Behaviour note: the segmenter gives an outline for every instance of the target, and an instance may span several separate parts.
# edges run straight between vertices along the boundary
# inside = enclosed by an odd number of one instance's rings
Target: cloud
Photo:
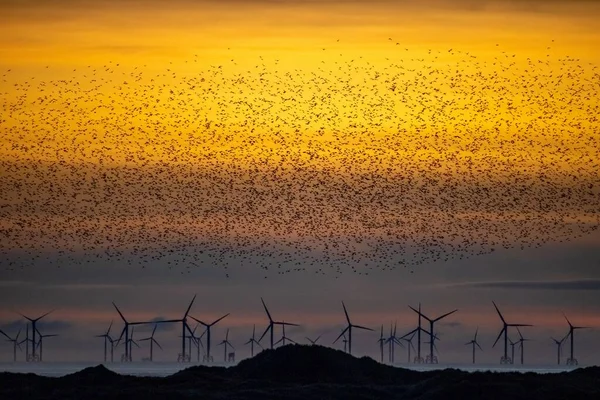
[[[53,334],[58,332],[62,332],[71,329],[74,325],[68,321],[58,320],[54,320],[44,321],[42,320],[37,323],[37,329],[41,331],[44,334]],[[0,330],[1,329],[10,335],[9,331],[10,332],[16,332],[20,329],[22,334],[25,333],[25,326],[26,320],[21,319],[19,320],[15,320],[0,326]]]
[[[470,282],[455,284],[449,286],[456,287],[467,287],[483,289],[513,289],[536,290],[558,290],[581,291],[600,291],[600,280],[592,279],[587,280],[575,280],[553,281],[499,281],[477,282]]]
[[[440,322],[440,325],[452,328],[463,327],[464,325],[463,323],[455,321],[450,321],[452,322]]]

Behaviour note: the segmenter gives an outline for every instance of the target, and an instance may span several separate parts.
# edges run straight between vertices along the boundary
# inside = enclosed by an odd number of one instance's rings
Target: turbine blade
[[[161,349],[159,350],[163,350],[161,346],[157,341],[153,339],[153,342]]]
[[[340,334],[333,343],[334,345],[343,335],[344,337],[344,335],[349,328],[349,326],[347,326]]]
[[[123,315],[114,302],[112,302],[113,305],[117,311],[124,322],[127,323],[127,321]]]
[[[261,301],[262,303],[266,313],[268,317],[270,322],[272,322],[273,321],[270,313],[269,312],[269,311],[262,297],[261,296]]]
[[[155,324],[151,335],[151,338],[153,338],[156,330],[157,328],[157,324]]]
[[[34,320],[28,317],[21,313],[17,313],[26,319],[33,322]]]
[[[563,315],[566,320],[567,321],[569,326],[572,327],[573,327],[566,315],[566,313],[565,315],[563,311]]]
[[[404,335],[399,339],[403,339],[407,337],[407,336],[414,335],[418,330],[418,328],[415,329]],[[412,338],[411,339],[412,341]]]
[[[270,329],[272,329],[272,323],[270,323],[267,327],[262,335],[259,339],[258,341],[260,342],[262,340],[269,330]]]
[[[230,313],[227,313],[227,314],[216,320],[212,323],[210,325],[212,326],[216,324],[223,319],[230,315]]]
[[[184,315],[183,319],[187,318],[188,315],[190,310],[191,310],[193,304],[197,295],[198,294],[195,294],[188,307]]]
[[[358,325],[352,325],[352,327],[359,329],[367,330],[370,331],[374,331],[373,329],[366,327]]]
[[[106,335],[109,335],[113,324],[114,320],[111,320],[111,322],[108,329],[106,333]]]
[[[6,333],[1,330],[0,329],[0,334],[4,335],[7,339],[12,341],[12,340]]]
[[[483,351],[483,350],[479,344],[480,343],[475,342],[475,343],[480,350]]]
[[[342,303],[344,311],[348,324],[349,325],[351,325],[350,319],[346,308],[344,303],[342,300]]]
[[[497,338],[492,347],[493,349],[501,337],[502,335],[505,331],[507,329],[506,326],[500,331],[500,333]]]
[[[504,324],[506,324],[506,322],[501,313],[499,309],[494,301],[492,301],[495,308],[499,316]]]
[[[456,309],[443,315],[433,320],[433,322],[436,322],[454,313],[458,311],[458,309]]]
[[[55,311],[56,310],[52,310],[48,312],[37,318],[35,321],[41,320],[43,318]]]
[[[206,327],[208,327],[208,324],[204,323],[203,321],[199,320],[192,316],[188,316],[192,319],[198,323],[204,325]]]

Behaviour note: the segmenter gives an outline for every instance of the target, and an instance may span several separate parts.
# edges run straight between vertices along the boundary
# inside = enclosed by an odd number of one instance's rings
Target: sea
[[[549,366],[517,365],[478,365],[442,364],[432,365],[394,364],[395,367],[411,369],[417,371],[425,371],[438,370],[450,368],[462,370],[468,372],[475,372],[488,371],[500,373],[506,373],[510,372],[547,374],[571,371],[578,367],[569,367],[562,365]],[[85,362],[74,363],[48,362],[31,363],[19,362],[13,363],[5,362],[0,364],[0,372],[25,373],[33,373],[37,375],[51,377],[59,377],[75,373],[89,367],[93,367],[103,363]],[[125,375],[155,377],[163,377],[172,375],[184,369],[201,364],[191,363],[145,362],[138,362],[126,363],[116,362],[103,364],[108,369],[120,374]],[[236,365],[233,363],[223,363],[215,362],[210,366],[230,367]]]

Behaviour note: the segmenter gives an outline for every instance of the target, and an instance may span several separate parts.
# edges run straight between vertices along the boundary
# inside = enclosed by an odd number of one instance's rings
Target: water
[[[560,366],[556,365],[552,366],[545,365],[541,366],[501,365],[444,364],[432,365],[415,365],[397,364],[394,366],[419,371],[426,371],[450,368],[459,369],[468,372],[490,371],[495,372],[531,372],[543,374],[572,371],[575,367]],[[88,367],[96,366],[101,363],[86,362],[74,363],[47,362],[39,363],[28,363],[19,362],[15,363],[0,363],[0,372],[29,373],[34,373],[41,376],[58,377],[74,373]],[[135,362],[131,363],[105,363],[106,368],[120,374],[126,375],[156,377],[164,377],[198,364],[193,363],[187,364],[163,362]],[[230,367],[236,364],[230,363],[216,362],[210,365]]]
[[[20,362],[15,363],[0,363],[0,372],[29,373],[34,373],[41,376],[54,377],[59,377],[71,374],[86,368],[96,366],[102,363],[82,362],[78,363],[66,362],[64,363],[56,362],[28,363]],[[108,363],[103,365],[108,369],[117,373],[125,375],[156,377],[165,377],[187,368],[197,365],[193,363],[184,364],[180,363],[156,362],[134,362],[130,363]],[[232,362],[228,364],[216,362],[210,365],[219,366],[233,366]]]

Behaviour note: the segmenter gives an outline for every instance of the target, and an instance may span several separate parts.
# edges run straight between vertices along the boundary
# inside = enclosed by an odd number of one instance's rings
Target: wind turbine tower
[[[234,346],[229,342],[228,337],[229,329],[227,329],[225,339],[218,345],[223,345],[224,347],[224,362],[227,362],[227,354],[228,346],[229,346],[234,350],[235,350]]]
[[[478,347],[481,351],[482,349],[480,345],[477,341],[478,332],[478,328],[477,328],[473,339],[469,342],[468,342],[464,345],[472,345],[472,363],[475,364],[476,356],[476,347]]]
[[[265,311],[269,320],[269,323],[266,329],[258,341],[259,343],[263,339],[266,334],[270,331],[270,348],[273,349],[274,347],[274,329],[275,325],[288,326],[300,326],[296,324],[284,322],[274,321],[262,297],[261,296],[261,301],[263,305]]]
[[[254,344],[258,345],[262,350],[262,347],[259,342],[255,339],[255,325],[253,325],[253,330],[252,337],[244,344],[246,345],[250,344],[251,348],[251,357],[254,357]]]
[[[15,338],[12,338],[6,334],[6,333],[1,330],[0,329],[0,334],[4,335],[7,339],[9,341],[13,343],[13,362],[17,362],[17,347],[21,352],[22,350],[18,341],[20,334],[21,330],[20,328]]]
[[[492,302],[503,324],[503,327],[498,336],[492,347],[493,348],[504,334],[504,354],[500,359],[501,364],[513,364],[514,360],[508,357],[508,341],[509,343],[508,334],[508,327],[529,327],[534,325],[524,324],[508,324],[497,306],[495,302]]]
[[[229,315],[229,313],[221,317],[211,323],[206,323],[191,316],[191,318],[205,327],[206,339],[206,354],[203,361],[209,362],[213,362],[213,358],[210,353],[211,345],[211,327],[215,325],[219,322],[225,318]]]
[[[437,322],[458,311],[457,309],[442,315],[434,319],[432,319],[426,316],[419,310],[414,309],[413,307],[409,306],[413,311],[419,314],[419,316],[425,318],[429,323],[429,331],[430,339],[429,343],[430,347],[430,353],[426,360],[427,363],[433,364],[437,364],[439,359],[435,356],[434,351],[435,344],[434,331],[434,324]]]
[[[575,330],[584,329],[589,329],[589,327],[581,326],[573,326],[566,316],[566,315],[563,314],[569,326],[569,331],[565,338],[570,337],[570,357],[566,360],[566,365],[570,366],[574,366],[578,365],[578,361],[574,356],[574,332]]]
[[[108,362],[107,361],[107,343],[109,342],[111,345],[111,362],[113,362],[113,358],[114,342],[110,335],[110,332],[113,324],[113,320],[111,322],[108,329],[104,334],[94,336],[97,338],[104,338],[104,363]]]
[[[28,345],[26,347],[26,360],[35,362],[36,361],[40,361],[39,357],[36,353],[36,349],[37,343],[36,339],[37,325],[38,321],[39,321],[54,311],[54,309],[44,314],[37,318],[33,319],[29,317],[22,314],[18,314],[30,321],[32,329],[32,336],[31,340],[32,346],[31,354],[29,354]]]
[[[335,344],[343,335],[347,332],[348,332],[348,353],[351,354],[352,346],[352,328],[360,329],[364,330],[373,331],[373,329],[358,325],[355,325],[351,323],[348,313],[345,306],[344,302],[342,300],[342,304],[346,318],[346,319],[348,325],[346,327],[340,334],[333,343]]]
[[[157,328],[157,326],[155,323],[151,336],[146,338],[140,339],[140,341],[149,341],[150,343],[150,354],[149,361],[153,363],[153,344],[155,344],[160,348],[158,349],[162,350],[162,348],[156,339],[154,339],[154,335]]]
[[[568,335],[564,337],[559,341],[556,339],[552,337],[551,338],[553,341],[557,346],[557,365],[560,365],[561,361],[561,354],[562,346],[564,341]]]

